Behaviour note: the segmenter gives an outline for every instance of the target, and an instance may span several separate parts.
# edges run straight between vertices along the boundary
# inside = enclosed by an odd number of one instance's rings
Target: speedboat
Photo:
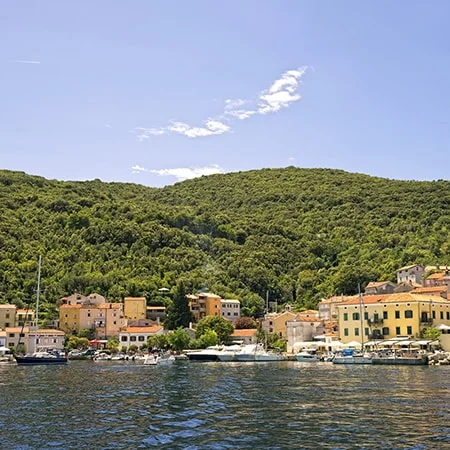
[[[201,361],[206,362],[219,361],[219,356],[222,352],[222,347],[216,346],[212,346],[205,349],[197,351],[191,351],[186,354],[190,362],[191,361]]]
[[[303,349],[302,351],[298,352],[295,356],[296,360],[300,362],[318,362],[320,361],[320,357],[317,353],[315,349]]]

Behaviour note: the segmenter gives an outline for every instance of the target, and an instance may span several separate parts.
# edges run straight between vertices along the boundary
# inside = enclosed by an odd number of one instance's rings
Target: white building
[[[221,306],[221,317],[225,318],[233,322],[234,323],[240,316],[240,302],[239,300],[229,299],[222,299],[220,300]]]
[[[155,325],[157,326],[139,327],[128,327],[123,331],[119,332],[119,342],[122,347],[126,347],[127,349],[132,345],[136,345],[139,347],[147,343],[147,339],[152,336],[162,334],[164,333],[164,327]]]
[[[397,285],[404,282],[408,282],[417,283],[421,284],[424,276],[425,270],[423,266],[417,264],[411,265],[400,268],[397,271]]]

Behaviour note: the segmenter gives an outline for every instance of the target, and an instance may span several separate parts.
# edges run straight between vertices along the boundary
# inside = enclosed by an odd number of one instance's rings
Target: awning
[[[444,324],[440,324],[433,327],[439,330],[450,330],[450,326],[448,326]]]

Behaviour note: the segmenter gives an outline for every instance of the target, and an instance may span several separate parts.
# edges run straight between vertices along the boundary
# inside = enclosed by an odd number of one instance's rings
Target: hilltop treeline
[[[41,285],[44,311],[53,311],[57,299],[76,290],[83,293],[97,292],[112,300],[119,300],[126,296],[146,296],[151,304],[166,301],[157,289],[164,287],[172,289],[181,278],[189,290],[207,289],[224,297],[241,299],[247,313],[254,314],[261,312],[268,291],[270,300],[292,303],[299,307],[313,307],[319,298],[335,293],[351,294],[371,280],[394,280],[396,268],[413,262],[450,264],[450,181],[423,182],[390,180],[328,169],[301,169],[290,167],[209,176],[183,182],[161,189],[121,183],[105,183],[98,180],[82,182],[62,182],[10,171],[0,171],[0,302],[13,302],[22,307],[35,297],[38,254],[43,258]]]

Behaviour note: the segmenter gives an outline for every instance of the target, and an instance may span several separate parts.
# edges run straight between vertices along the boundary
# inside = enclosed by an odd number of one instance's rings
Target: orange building
[[[186,296],[189,301],[189,307],[192,313],[194,321],[197,322],[203,318],[207,316],[220,316],[221,312],[221,297],[217,295],[209,293],[199,293],[194,295],[190,294]]]

